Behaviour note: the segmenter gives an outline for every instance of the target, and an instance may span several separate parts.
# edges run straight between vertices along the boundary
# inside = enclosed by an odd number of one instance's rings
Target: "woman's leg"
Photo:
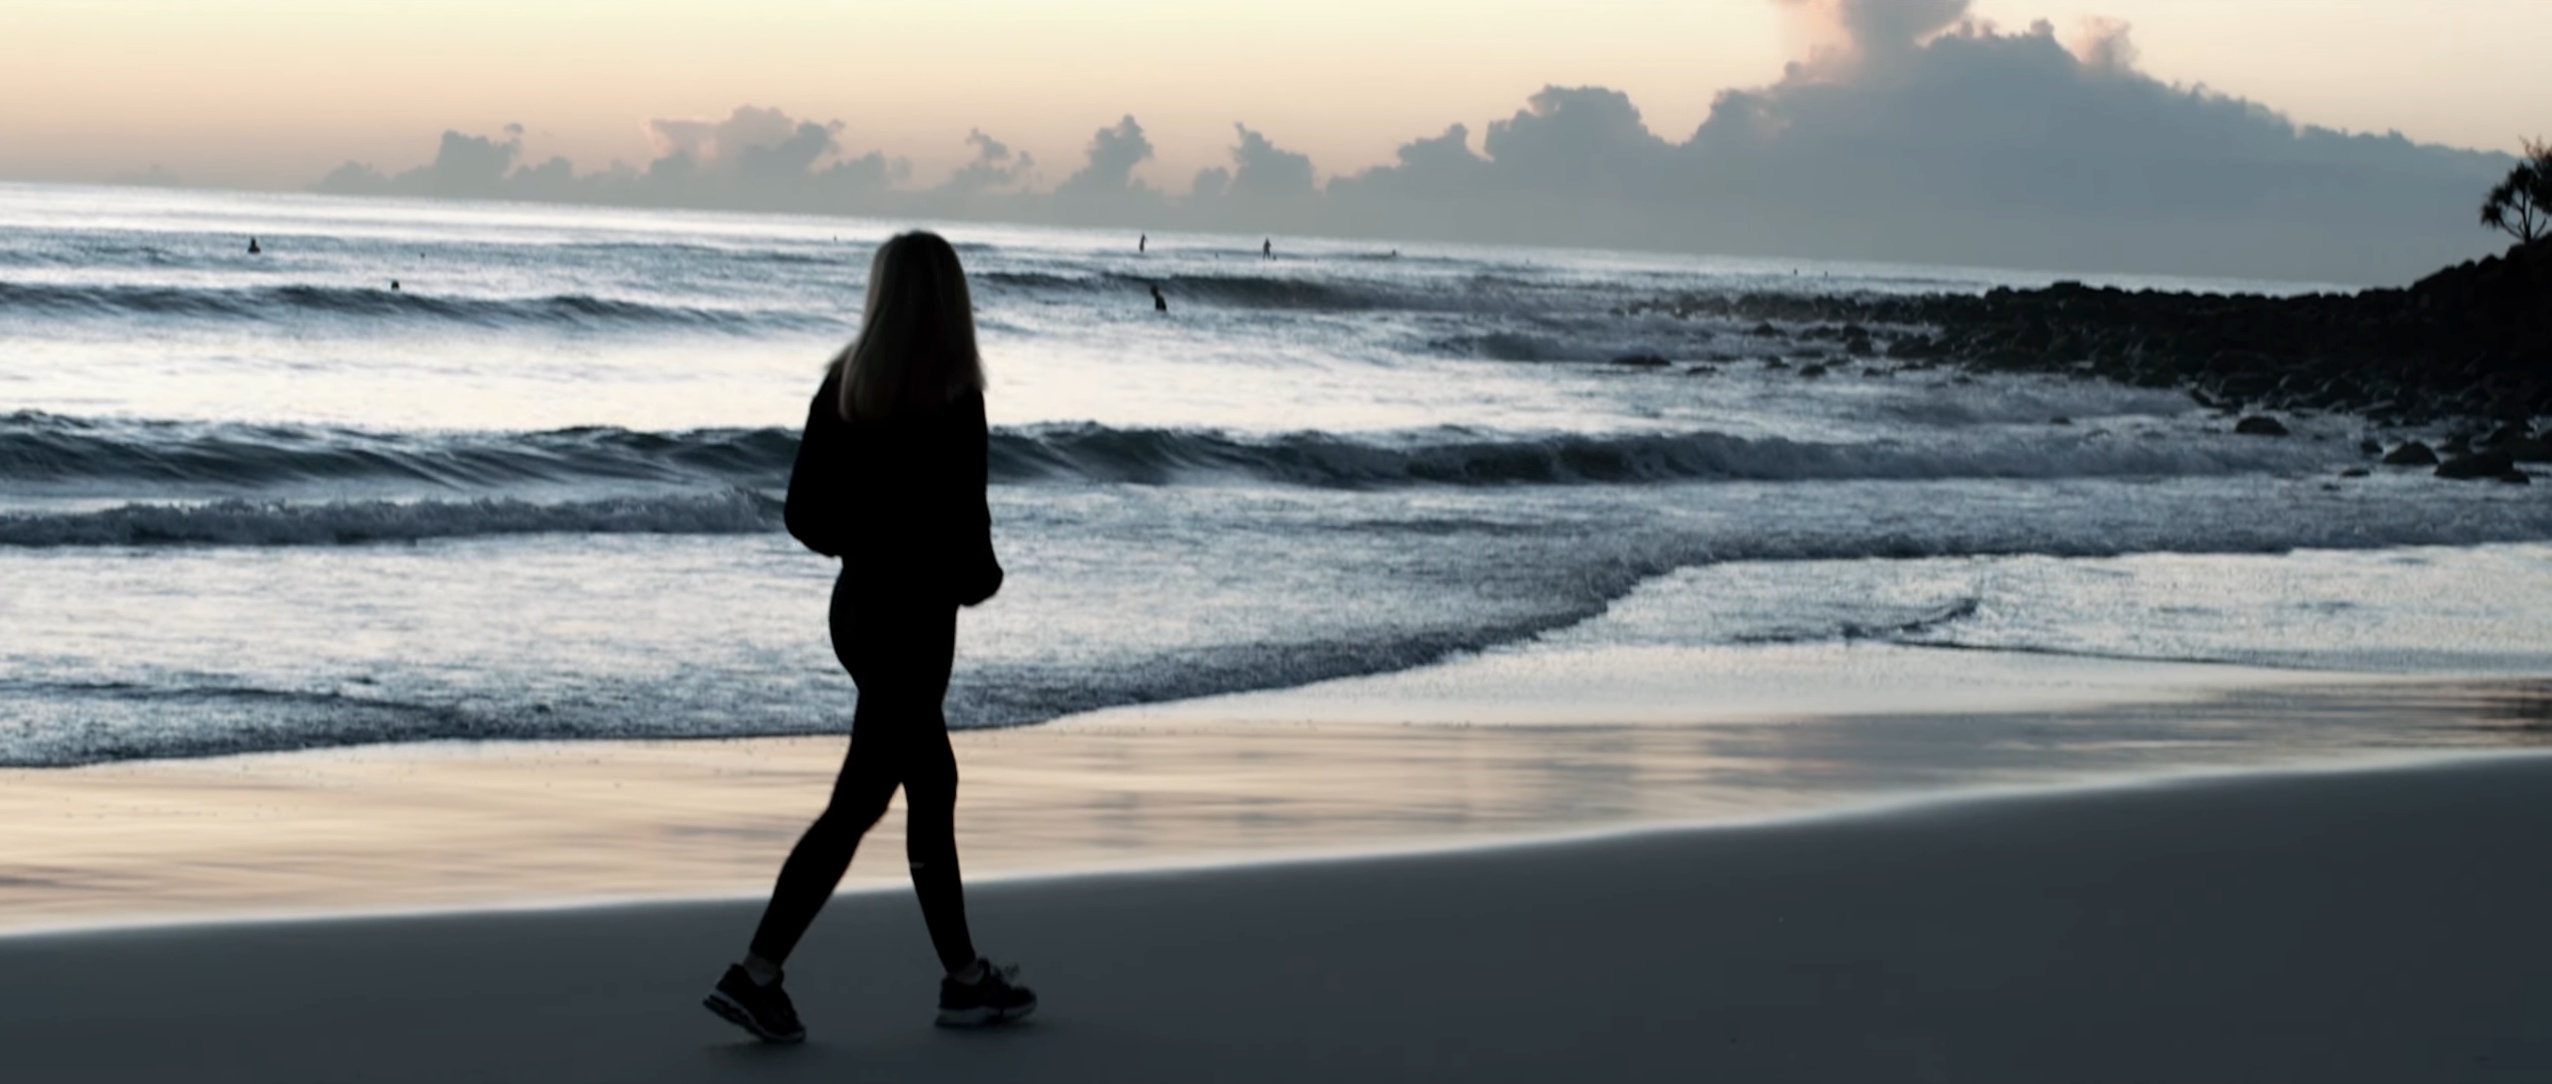
[[[878,625],[896,630],[894,641],[869,657],[893,667],[896,696],[891,706],[896,775],[903,787],[908,811],[907,850],[911,875],[934,946],[947,971],[969,967],[976,959],[967,924],[953,826],[958,773],[946,730],[943,703],[953,660],[957,610],[953,604],[938,602],[906,606],[882,606],[894,616]],[[864,690],[887,679],[885,673],[866,674],[854,670]]]
[[[865,696],[855,715],[854,733],[828,807],[801,837],[781,869],[771,899],[750,944],[750,952],[774,968],[783,963],[839,884],[865,831],[883,815],[897,785],[895,743],[884,727],[870,728],[864,720],[870,714]]]
[[[965,967],[975,959],[966,923],[953,832],[957,771],[941,707],[953,661],[956,614],[954,605],[859,597],[844,578],[833,593],[830,625],[836,654],[860,690],[851,745],[828,808],[801,839],[784,866],[749,951],[774,968],[784,960],[839,884],[865,831],[881,817],[898,784],[905,788],[910,816],[907,857],[935,947],[950,971]]]
[[[945,969],[953,973],[970,966],[977,959],[967,922],[953,824],[958,775],[943,719],[934,718],[938,724],[905,744],[904,787],[908,809],[907,849],[912,879],[935,949]]]

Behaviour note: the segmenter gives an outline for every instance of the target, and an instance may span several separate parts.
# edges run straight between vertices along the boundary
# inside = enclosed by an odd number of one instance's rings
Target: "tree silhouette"
[[[2480,210],[2480,220],[2483,225],[2510,233],[2522,243],[2531,243],[2552,234],[2552,144],[2538,140],[2524,140],[2524,155],[2503,181],[2491,190]]]

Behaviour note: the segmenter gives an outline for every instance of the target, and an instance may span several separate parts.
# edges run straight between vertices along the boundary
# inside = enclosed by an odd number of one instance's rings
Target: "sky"
[[[2552,133],[2552,87],[2533,52],[2552,39],[2552,4],[2537,0],[1616,0],[1283,0],[939,0],[935,2],[408,0],[0,1],[0,179],[164,183],[330,191],[1656,248],[1732,253],[2386,282],[2489,248],[2472,206],[2524,136]]]
[[[0,129],[0,177],[90,181],[157,167],[185,181],[226,186],[299,188],[349,158],[393,170],[422,163],[446,128],[487,135],[520,123],[526,157],[641,164],[652,156],[648,120],[723,117],[743,104],[844,124],[843,145],[909,159],[915,180],[936,180],[969,159],[972,128],[1056,167],[1073,162],[1095,128],[1135,114],[1157,150],[1135,175],[1172,189],[1225,158],[1237,121],[1311,157],[1323,177],[1388,162],[1401,141],[1463,121],[1475,131],[1545,85],[1601,85],[1628,93],[1653,132],[1675,140],[1699,125],[1718,90],[1771,83],[1813,43],[1805,20],[1771,0],[1460,0],[948,0],[817,3],[806,0],[576,0],[0,0]],[[2144,71],[2168,83],[2203,83],[2328,128],[2403,132],[2418,141],[2513,151],[2520,136],[2552,133],[2552,88],[2539,52],[2552,37],[2552,2],[2523,0],[1979,0],[1973,13],[2013,28],[2044,17],[2065,34],[2093,16],[2130,22]]]

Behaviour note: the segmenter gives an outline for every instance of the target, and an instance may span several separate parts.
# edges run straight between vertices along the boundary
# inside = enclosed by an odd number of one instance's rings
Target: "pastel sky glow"
[[[403,0],[11,0],[0,16],[0,180],[100,180],[156,166],[190,183],[299,189],[350,158],[394,172],[426,161],[446,128],[487,135],[519,122],[527,161],[560,153],[587,165],[650,159],[649,119],[722,117],[744,103],[842,123],[841,146],[910,160],[912,183],[936,183],[971,155],[964,136],[974,127],[1036,157],[1046,186],[1076,169],[1093,130],[1133,113],[1159,151],[1135,176],[1177,192],[1200,167],[1226,163],[1237,120],[1310,157],[1323,178],[1389,161],[1398,145],[1461,121],[1477,132],[1546,84],[1607,86],[1627,93],[1650,130],[1673,141],[1689,136],[1720,89],[1768,85],[1816,42],[1815,21],[1769,0],[1521,2],[1514,0],[1082,0],[937,0],[821,4],[780,0],[489,3]],[[2552,134],[2552,88],[2539,52],[2552,37],[2552,2],[2521,0],[1975,0],[1974,13],[2013,29],[2046,18],[2063,37],[2100,15],[2130,23],[2141,70],[2166,82],[2199,83],[2268,105],[2304,123],[2361,131],[2399,130],[2417,141],[2512,151],[2522,135]]]

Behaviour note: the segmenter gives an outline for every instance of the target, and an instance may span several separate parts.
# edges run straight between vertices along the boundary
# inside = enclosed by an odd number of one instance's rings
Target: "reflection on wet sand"
[[[2552,745],[2542,683],[2489,682],[2231,690],[2194,700],[2033,712],[1835,716],[1675,725],[1449,725],[1180,721],[1177,706],[1019,730],[961,733],[960,840],[971,875],[1019,874],[1440,845],[1660,823],[1752,820],[1981,787],[2051,785],[2153,773],[2372,762],[2433,753]],[[0,930],[220,915],[433,907],[639,896],[757,893],[826,794],[843,745],[837,737],[721,741],[415,745],[0,773]],[[850,876],[853,886],[901,883],[901,812],[872,834]]]

